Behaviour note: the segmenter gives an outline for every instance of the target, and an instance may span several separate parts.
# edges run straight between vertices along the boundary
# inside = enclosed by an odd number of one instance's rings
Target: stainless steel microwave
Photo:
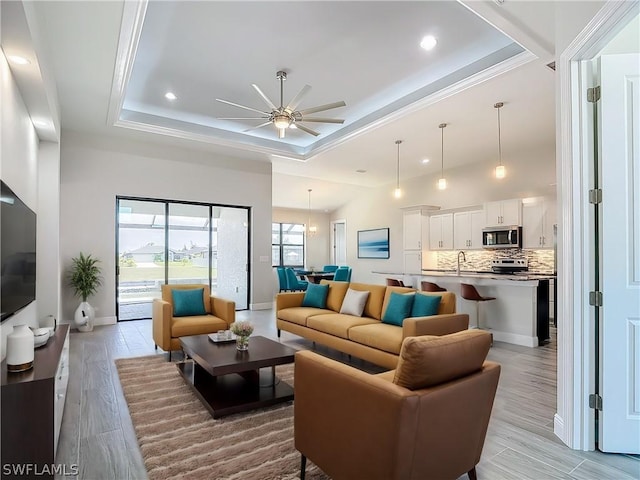
[[[506,227],[492,227],[483,229],[482,236],[483,248],[489,249],[512,248],[522,248],[522,227],[518,226],[510,226]]]

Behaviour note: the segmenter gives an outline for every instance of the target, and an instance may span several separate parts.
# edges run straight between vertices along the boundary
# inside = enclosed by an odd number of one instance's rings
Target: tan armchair
[[[308,351],[296,352],[295,364],[294,438],[296,448],[301,454],[301,480],[304,478],[307,457],[334,480],[368,479],[399,480],[456,479],[466,472],[471,480],[476,478],[475,467],[480,459],[500,373],[500,365],[485,359],[491,343],[491,334],[475,329],[440,337],[409,337],[404,340],[397,369],[377,375],[372,375]]]
[[[206,334],[228,329],[231,323],[235,322],[235,302],[211,296],[209,286],[200,284],[170,284],[161,286],[162,299],[154,299],[152,308],[153,330],[153,337],[155,348],[159,347],[169,352],[169,360],[171,360],[171,351],[180,349],[179,337],[193,335]],[[204,287],[203,298],[206,315],[176,317],[172,316],[174,311],[172,293],[172,289],[198,289]]]

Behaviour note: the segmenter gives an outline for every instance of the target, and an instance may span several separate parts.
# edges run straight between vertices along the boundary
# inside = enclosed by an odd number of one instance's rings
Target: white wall
[[[287,223],[307,224],[311,217],[311,224],[317,226],[317,233],[309,238],[307,237],[305,253],[305,268],[309,268],[313,267],[318,269],[327,264],[331,263],[330,248],[331,237],[330,232],[330,215],[326,213],[321,213],[312,211],[310,216],[308,210],[277,208],[273,208],[272,213],[272,222]]]
[[[115,203],[117,195],[202,202],[252,207],[251,221],[252,225],[251,261],[252,265],[250,305],[255,308],[270,307],[273,301],[271,283],[271,164],[233,162],[253,171],[242,171],[216,167],[220,163],[228,163],[229,159],[218,159],[212,154],[133,141],[82,135],[75,132],[63,131],[61,149],[60,250],[64,276],[72,260],[80,252],[94,256],[101,260],[103,284],[97,295],[88,299],[95,308],[97,318],[109,322],[115,320],[115,269],[116,263],[115,240]],[[62,317],[70,319],[79,301],[65,282],[62,287]]]
[[[382,277],[371,271],[403,272],[402,223],[402,207],[414,205],[432,205],[447,209],[478,205],[488,201],[535,196],[555,196],[555,148],[552,144],[548,149],[534,152],[520,152],[518,157],[505,162],[507,169],[507,177],[500,181],[493,177],[494,164],[474,164],[455,169],[445,170],[444,174],[448,182],[448,188],[443,191],[437,189],[436,184],[439,174],[415,178],[402,184],[403,198],[396,200],[392,195],[394,185],[390,184],[365,194],[332,213],[332,219],[346,218],[347,224],[347,262],[353,269],[352,280],[359,282],[381,283]],[[357,259],[357,230],[390,227],[390,259]]]
[[[1,111],[0,124],[0,175],[2,179],[22,200],[30,208],[38,214],[38,139],[23,100],[12,75],[4,54],[0,53],[0,106]],[[0,358],[4,359],[6,355],[6,336],[11,333],[13,325],[26,324],[37,327],[37,307],[36,302],[33,302],[1,324],[1,331]]]
[[[59,232],[60,208],[60,143],[41,141],[39,145],[38,174],[37,247],[37,318],[41,319],[48,315],[53,315],[56,319],[60,318],[60,264]]]

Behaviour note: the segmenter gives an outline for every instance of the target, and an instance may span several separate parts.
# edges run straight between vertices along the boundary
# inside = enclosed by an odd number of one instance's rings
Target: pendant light
[[[443,173],[444,157],[444,129],[447,125],[446,123],[442,123],[438,126],[441,130],[441,176],[437,183],[438,189],[443,190],[447,188],[447,182],[445,178]]]
[[[394,197],[399,199],[402,195],[402,191],[400,188],[399,182],[400,150],[400,145],[402,142],[402,140],[396,140],[395,143],[397,146],[397,168],[396,183],[396,187],[394,191]]]
[[[497,111],[498,127],[498,136],[499,158],[499,165],[495,169],[495,177],[500,180],[506,176],[506,170],[502,162],[501,137],[501,128],[500,113],[500,109],[504,104],[503,102],[499,102],[494,105]]]
[[[312,189],[308,189],[308,223],[307,232],[308,236],[312,236],[316,234],[317,232],[317,227],[311,225],[311,195]]]

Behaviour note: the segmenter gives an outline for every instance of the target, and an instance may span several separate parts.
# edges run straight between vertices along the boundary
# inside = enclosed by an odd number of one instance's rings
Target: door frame
[[[215,207],[244,209],[247,213],[247,265],[246,263],[247,285],[246,308],[241,310],[247,310],[251,309],[251,279],[252,263],[251,263],[252,207],[237,205],[224,204],[182,200],[176,200],[146,197],[138,197],[123,195],[116,195],[115,200],[115,256],[116,273],[114,278],[115,296],[115,314],[116,322],[120,322],[119,315],[118,289],[119,285],[119,206],[120,200],[145,201],[165,204],[165,254],[168,249],[168,239],[169,231],[168,227],[169,209],[169,204],[186,204],[209,207],[209,213],[211,218]],[[209,258],[209,282],[211,285],[211,276],[212,256],[210,251]],[[212,222],[210,222],[209,231],[209,244],[211,247],[212,233]],[[165,261],[165,282],[168,278],[168,265]]]
[[[347,235],[347,224],[346,219],[338,219],[330,221],[330,233],[331,239],[330,246],[331,250],[330,254],[331,262],[337,265],[336,256],[335,231],[335,224],[344,224],[345,258],[345,263],[347,258],[347,243],[346,239]]]
[[[594,59],[604,47],[637,13],[638,0],[627,2],[607,2],[573,41],[562,53],[557,64],[559,79],[558,95],[559,111],[557,154],[556,173],[558,180],[559,217],[558,256],[558,320],[557,412],[554,417],[554,432],[568,447],[579,450],[595,450],[595,413],[589,406],[588,396],[595,390],[595,349],[593,308],[589,306],[588,297],[594,269],[592,222],[584,213],[590,206],[587,193],[590,187],[592,160],[591,110],[583,108],[589,79],[584,64]]]

